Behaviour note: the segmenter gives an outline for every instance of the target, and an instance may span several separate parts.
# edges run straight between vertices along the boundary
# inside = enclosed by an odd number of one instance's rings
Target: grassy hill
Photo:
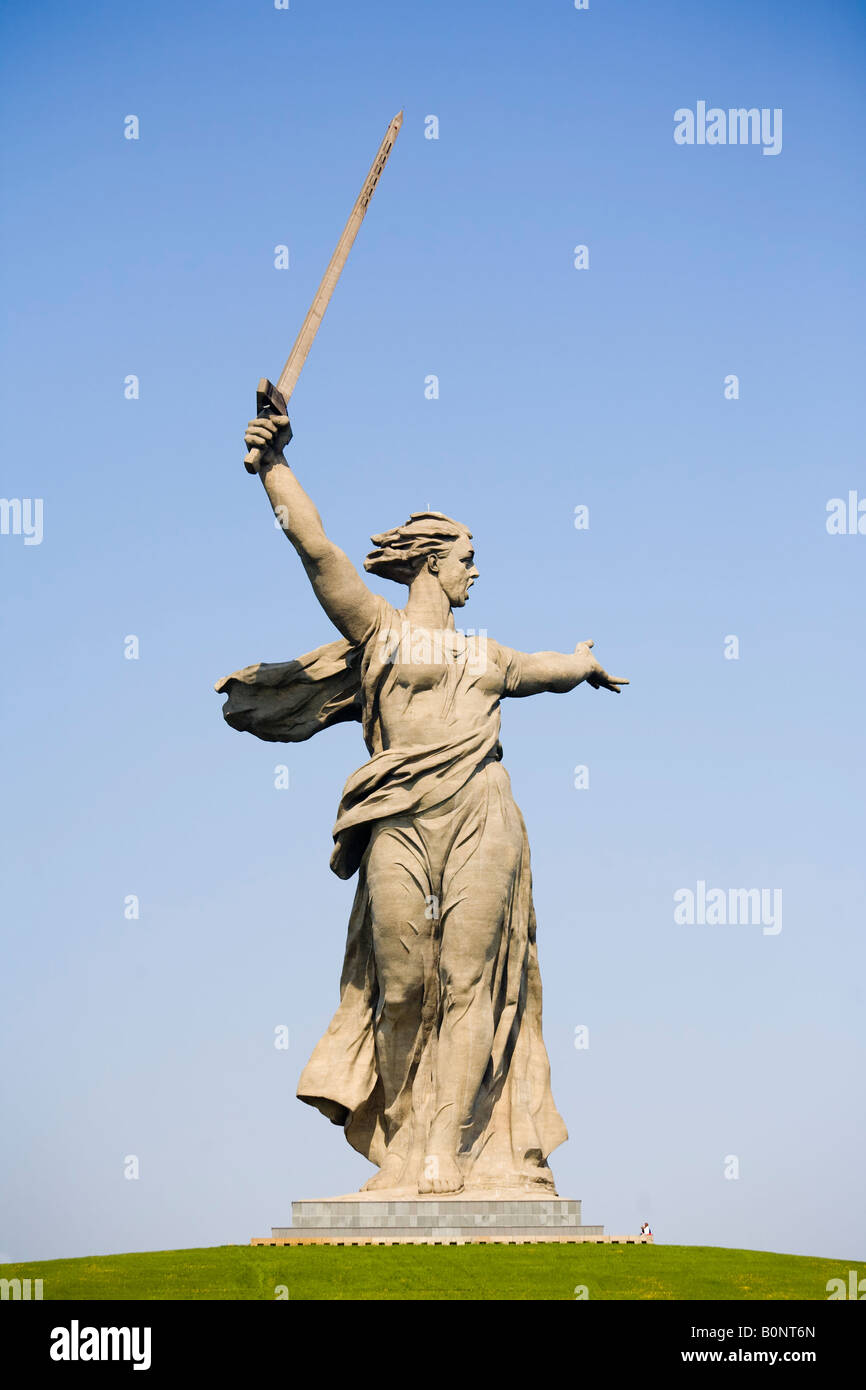
[[[748,1250],[660,1245],[582,1245],[516,1246],[267,1247],[229,1246],[2,1265],[0,1278],[43,1279],[43,1299],[270,1300],[288,1295],[291,1300],[471,1299],[574,1300],[576,1286],[586,1286],[590,1300],[826,1300],[828,1279],[848,1279],[849,1268],[866,1276],[866,1262],[832,1260]]]

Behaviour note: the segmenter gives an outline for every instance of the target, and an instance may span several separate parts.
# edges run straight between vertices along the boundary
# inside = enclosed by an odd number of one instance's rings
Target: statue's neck
[[[425,628],[429,630],[454,629],[455,625],[450,603],[436,575],[425,568],[411,581],[405,612],[408,619],[412,625]]]

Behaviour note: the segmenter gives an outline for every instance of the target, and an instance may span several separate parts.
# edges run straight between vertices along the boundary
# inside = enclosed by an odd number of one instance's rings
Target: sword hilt
[[[264,378],[259,381],[256,394],[257,418],[268,418],[274,416],[285,416],[287,412],[287,403],[281,392],[268,379]],[[245,455],[244,464],[249,474],[257,474],[262,460],[262,451],[258,448],[254,448]],[[290,425],[287,443],[293,437]]]

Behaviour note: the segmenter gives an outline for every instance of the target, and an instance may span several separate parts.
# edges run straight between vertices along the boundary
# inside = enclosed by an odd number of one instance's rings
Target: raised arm
[[[270,418],[258,418],[249,422],[245,438],[248,448],[258,447],[263,452],[259,473],[279,524],[299,555],[321,606],[342,635],[352,642],[360,641],[369,631],[376,618],[376,599],[346,554],[327,537],[317,509],[286,462],[282,451],[291,436],[287,416],[277,416]]]
[[[550,651],[531,653],[515,653],[514,669],[508,684],[507,695],[515,697],[522,697],[544,692],[565,693],[573,689],[584,680],[595,689],[601,688],[620,693],[620,687],[629,683],[626,679],[611,678],[591,654],[594,641],[580,642],[571,654]]]

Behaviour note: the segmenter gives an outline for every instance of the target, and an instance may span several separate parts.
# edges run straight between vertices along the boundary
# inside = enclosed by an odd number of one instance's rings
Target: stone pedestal
[[[331,1244],[401,1243],[528,1242],[609,1241],[602,1226],[582,1226],[580,1201],[547,1196],[534,1197],[504,1193],[482,1197],[463,1194],[424,1196],[356,1193],[338,1198],[292,1202],[292,1226],[274,1227],[270,1238],[254,1239],[254,1244],[326,1243]]]

